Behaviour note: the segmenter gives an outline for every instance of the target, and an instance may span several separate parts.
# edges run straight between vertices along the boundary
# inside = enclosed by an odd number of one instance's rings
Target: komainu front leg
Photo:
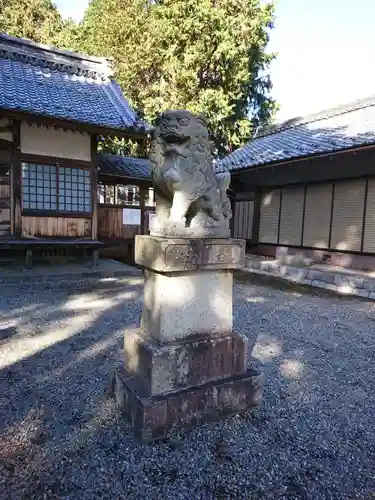
[[[156,211],[156,218],[152,220],[149,227],[151,234],[158,234],[163,231],[163,229],[167,226],[172,202],[171,200],[155,191]]]
[[[180,226],[185,226],[185,217],[187,213],[191,203],[187,196],[184,192],[178,191],[174,193],[172,205],[170,210],[169,223]]]
[[[165,224],[169,217],[170,211],[172,204],[171,200],[170,200],[156,192],[155,193],[156,211],[156,215],[158,219],[160,222]]]

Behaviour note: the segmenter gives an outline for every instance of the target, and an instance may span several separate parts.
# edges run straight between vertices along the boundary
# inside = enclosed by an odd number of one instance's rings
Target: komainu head
[[[159,134],[167,144],[182,144],[190,140],[194,140],[206,143],[209,139],[206,120],[203,115],[197,115],[185,110],[169,110],[171,111],[166,111],[159,116],[156,126],[159,130]]]
[[[205,171],[211,167],[211,146],[206,121],[203,115],[197,115],[185,110],[172,110],[163,112],[158,118],[155,127],[154,136],[151,146],[150,159],[154,168],[163,168],[163,164],[168,157],[180,157],[181,166],[183,170],[187,159],[189,163],[189,171],[193,166],[200,171]]]

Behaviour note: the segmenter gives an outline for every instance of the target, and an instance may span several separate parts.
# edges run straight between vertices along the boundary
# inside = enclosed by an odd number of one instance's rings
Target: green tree
[[[43,43],[60,45],[60,34],[63,29],[65,24],[55,6],[50,0],[0,0],[0,31],[8,34],[14,36],[26,38],[36,42]]]
[[[275,109],[275,103],[270,96],[271,83],[267,70],[273,55],[267,53],[267,45],[273,20],[273,5],[261,5],[259,0],[162,0],[153,2],[144,0],[92,0],[86,12],[79,35],[70,44],[70,48],[81,50],[94,54],[113,58],[115,62],[116,77],[130,101],[151,123],[161,111],[170,108],[183,108],[206,114],[216,151],[220,155],[240,146],[249,139],[255,127],[266,122],[272,115]]]

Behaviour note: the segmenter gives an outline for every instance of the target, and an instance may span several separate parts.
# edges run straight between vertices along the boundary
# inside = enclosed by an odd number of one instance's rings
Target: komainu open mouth
[[[176,132],[171,132],[173,131],[169,132],[163,133],[163,137],[165,141],[169,143],[173,143],[182,144],[188,140],[188,138],[181,134],[181,135]]]

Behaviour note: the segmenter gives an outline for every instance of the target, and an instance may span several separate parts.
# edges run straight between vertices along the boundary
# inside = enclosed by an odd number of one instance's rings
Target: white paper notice
[[[141,210],[139,209],[125,208],[123,210],[123,225],[135,225],[139,226],[141,223]]]
[[[148,220],[148,228],[149,232],[155,230],[156,218],[156,214],[154,213],[149,212],[148,215],[149,219]]]

